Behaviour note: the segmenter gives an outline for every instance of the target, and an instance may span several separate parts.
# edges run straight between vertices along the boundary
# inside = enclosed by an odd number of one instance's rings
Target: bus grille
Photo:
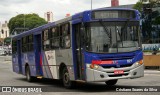
[[[133,65],[131,64],[124,64],[126,65],[121,65],[118,67],[116,65],[112,66],[101,66],[104,68],[109,68],[107,69],[112,68],[119,68],[130,67]]]
[[[130,70],[125,70],[123,74],[114,74],[114,71],[108,72],[110,71],[105,72],[107,73],[109,77],[118,77],[127,76],[128,75]]]
[[[108,60],[121,60],[132,59],[136,56],[122,56],[120,57],[106,57],[108,58],[104,57],[105,58],[101,57],[99,58],[103,61]]]
[[[107,75],[110,77],[116,77],[127,76],[129,74],[127,73],[128,74],[123,74],[111,75]]]

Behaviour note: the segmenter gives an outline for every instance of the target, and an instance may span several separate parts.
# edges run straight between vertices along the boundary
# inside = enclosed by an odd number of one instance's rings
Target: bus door
[[[17,48],[18,57],[18,61],[19,73],[22,73],[22,67],[21,54],[21,41],[19,39],[17,42],[18,47]]]
[[[81,30],[81,24],[77,24],[76,26],[75,24],[75,40],[76,54],[76,66],[77,68],[76,67],[77,71],[76,75],[77,73],[77,78],[83,80],[84,80],[84,75],[85,77],[84,72],[84,65],[82,51],[83,53],[82,49],[83,49],[82,45],[82,41],[81,36],[82,35]]]
[[[34,35],[35,40],[34,41],[34,46],[35,50],[34,48],[35,52],[34,50],[35,54],[35,61],[36,65],[35,63],[36,67],[36,72],[37,76],[42,76],[42,61],[41,48],[42,47],[41,42],[42,42],[41,38],[41,34],[37,34],[39,35]]]

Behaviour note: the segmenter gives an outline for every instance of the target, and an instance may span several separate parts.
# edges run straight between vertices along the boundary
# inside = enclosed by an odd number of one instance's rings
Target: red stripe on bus
[[[40,66],[42,66],[42,55],[40,53]]]
[[[102,61],[100,60],[94,60],[93,59],[92,64],[113,64],[113,60]]]

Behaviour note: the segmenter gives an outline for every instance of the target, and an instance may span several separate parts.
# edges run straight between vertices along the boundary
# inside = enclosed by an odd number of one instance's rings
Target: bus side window
[[[49,34],[48,35],[49,31],[48,29],[47,29],[43,31],[43,50],[49,50],[50,49],[50,45]]]
[[[65,31],[64,30],[64,25],[61,25],[60,28],[60,47],[63,48],[64,48],[64,41],[63,36]]]
[[[61,31],[62,35],[61,36],[61,40],[60,45],[61,43],[62,48],[70,48],[71,46],[70,32],[70,27],[68,22],[67,24],[65,24],[61,27]]]
[[[27,37],[23,37],[22,40],[22,52],[27,52],[28,51],[27,47],[28,39]]]
[[[66,35],[64,36],[65,40],[65,48],[70,48],[71,46],[71,41],[70,37],[71,39],[70,34],[70,28],[69,24],[66,24],[65,28],[66,32]]]
[[[27,40],[29,40],[28,45],[29,50],[27,51],[33,51],[33,35],[29,35],[29,39]]]
[[[22,40],[21,44],[22,42],[22,51],[23,53],[33,51],[33,35],[31,33],[31,35],[23,37]]]
[[[12,52],[14,55],[17,51],[17,40],[12,40]]]
[[[59,48],[59,36],[60,38],[59,33],[59,27],[55,27],[51,29],[51,36],[52,34],[51,39],[51,49],[55,49]]]

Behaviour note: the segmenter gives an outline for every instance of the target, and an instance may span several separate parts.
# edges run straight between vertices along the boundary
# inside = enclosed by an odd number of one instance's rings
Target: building
[[[9,33],[8,22],[6,20],[5,23],[0,23],[0,45],[2,45],[5,38],[9,37]]]
[[[111,0],[111,5],[112,7],[119,6],[119,0]]]
[[[70,14],[68,12],[65,17],[70,17]]]
[[[44,15],[45,19],[48,23],[51,22],[55,21],[53,19],[53,13],[51,12],[46,12]]]
[[[9,32],[8,23],[9,22],[5,21],[6,22],[1,24],[0,22],[0,38],[4,38],[3,39],[7,37],[9,37]]]

